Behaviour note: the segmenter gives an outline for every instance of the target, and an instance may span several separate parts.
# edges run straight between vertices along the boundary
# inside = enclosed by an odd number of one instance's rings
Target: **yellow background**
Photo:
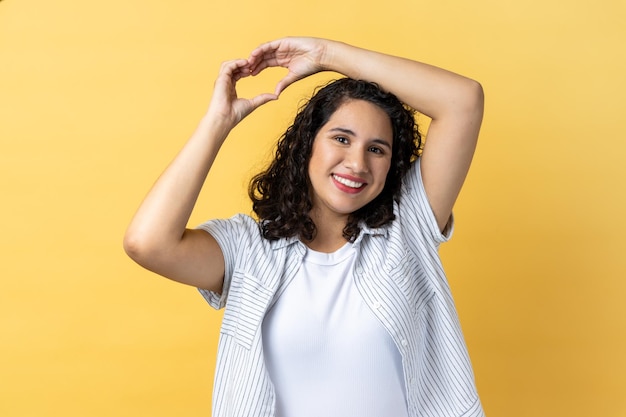
[[[212,312],[195,290],[157,277],[131,263],[120,245],[125,227],[147,189],[191,133],[207,105],[220,61],[245,56],[257,44],[280,36],[297,34],[327,37],[436,64],[480,80],[486,91],[486,114],[475,161],[455,211],[457,222],[456,237],[441,250],[457,303],[487,416],[626,416],[626,265],[623,238],[625,231],[626,130],[624,117],[626,90],[626,5],[623,0],[534,0],[522,1],[408,0],[228,1],[68,0],[2,0],[0,6],[0,415],[6,417],[47,416],[208,416],[220,313]],[[264,106],[235,130],[222,152],[190,224],[249,210],[244,188],[311,87],[330,77],[326,73],[289,88],[280,101]],[[280,70],[241,84],[244,95],[272,89]]]

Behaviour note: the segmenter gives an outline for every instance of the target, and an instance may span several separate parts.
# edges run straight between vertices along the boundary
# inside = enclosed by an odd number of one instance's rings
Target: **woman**
[[[195,133],[152,188],[127,229],[124,248],[137,263],[168,278],[197,287],[213,307],[225,309],[221,331],[214,391],[213,416],[483,416],[454,306],[436,249],[449,238],[452,228],[452,209],[468,170],[476,144],[483,111],[483,90],[477,82],[429,65],[354,47],[340,42],[310,38],[286,38],[260,45],[246,58],[223,63],[208,110]],[[188,219],[218,150],[232,128],[258,107],[276,98],[292,83],[320,71],[335,71],[348,77],[323,87],[300,112],[280,141],[275,161],[252,181],[250,192],[258,221],[244,215],[208,222],[197,229],[186,229]],[[261,94],[251,99],[237,98],[236,81],[276,66],[289,69],[272,94]],[[421,155],[415,159],[419,136],[410,111],[402,107],[402,103],[432,119]]]

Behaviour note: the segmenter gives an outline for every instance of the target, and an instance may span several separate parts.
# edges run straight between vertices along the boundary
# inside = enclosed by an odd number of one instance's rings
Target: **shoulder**
[[[261,259],[272,259],[292,246],[292,243],[299,241],[296,237],[290,238],[283,238],[271,240],[263,237],[262,229],[262,225],[259,221],[248,215],[244,214],[238,214],[226,219],[212,219],[197,227],[211,234],[219,244],[227,259],[231,261],[241,261],[241,257],[249,259],[255,262]]]
[[[235,239],[235,240],[243,238],[254,239],[262,238],[260,231],[260,227],[258,222],[250,216],[245,214],[238,214],[226,219],[213,219],[205,222],[198,226],[198,228],[207,232],[214,236],[218,241],[222,239]]]
[[[258,222],[250,216],[243,214],[238,214],[226,219],[212,219],[198,226],[198,229],[202,230],[210,234],[215,240],[219,246],[223,254],[226,267],[226,275],[232,272],[232,268],[246,258],[253,257],[258,253],[263,251],[263,247],[267,245],[266,239],[262,237]]]
[[[416,237],[421,236],[436,246],[450,239],[452,235],[454,222],[452,214],[447,225],[442,232],[440,229],[436,217],[428,197],[423,180],[421,169],[422,159],[420,158],[413,162],[411,167],[403,179],[399,201],[396,207],[396,216],[403,228],[407,229],[409,235]]]

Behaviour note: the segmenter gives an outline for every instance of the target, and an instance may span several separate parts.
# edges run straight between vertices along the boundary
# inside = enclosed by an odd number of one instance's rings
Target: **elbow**
[[[154,245],[150,243],[149,239],[145,237],[142,233],[129,229],[124,236],[123,243],[123,248],[126,254],[134,261],[140,265],[145,266],[148,260],[152,258],[155,251]]]
[[[445,102],[441,103],[439,111],[430,116],[433,119],[440,119],[447,118],[457,120],[464,120],[473,123],[481,123],[484,109],[484,93],[482,85],[477,81],[467,78],[463,78],[449,91],[449,95],[445,97]]]
[[[466,103],[467,109],[476,113],[482,118],[483,111],[484,107],[484,91],[482,85],[478,82],[474,80],[469,80],[466,96]]]
[[[128,231],[127,231],[123,239],[123,248],[125,252],[130,258],[134,260],[138,255],[141,251],[141,244],[140,240],[138,240],[137,236],[132,234]]]
[[[484,106],[484,91],[482,86],[479,82],[472,79],[466,78],[464,81],[462,88],[458,88],[457,109],[467,113],[470,112],[478,113],[482,114]]]
[[[123,248],[126,254],[132,259],[137,262],[143,252],[144,244],[138,235],[132,233],[129,229],[124,236],[123,243]]]
[[[470,79],[465,79],[463,84],[457,87],[455,99],[451,102],[446,115],[455,119],[464,121],[469,125],[479,127],[482,121],[484,110],[484,93],[482,85],[478,82]]]

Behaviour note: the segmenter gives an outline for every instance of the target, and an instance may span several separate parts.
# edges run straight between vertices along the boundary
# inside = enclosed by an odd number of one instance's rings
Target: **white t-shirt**
[[[352,244],[348,243],[337,251],[329,254],[307,249],[300,269],[265,317],[262,328],[263,345],[266,365],[276,393],[276,417],[377,417],[386,416],[403,417],[408,415],[401,355],[392,338],[364,301],[355,284],[353,274],[356,252]]]
[[[419,158],[404,178],[400,200],[394,203],[395,221],[380,228],[372,228],[360,223],[361,231],[353,245],[357,253],[353,273],[358,293],[391,337],[402,358],[408,413],[410,417],[485,417],[476,388],[471,364],[452,297],[438,253],[439,244],[448,240],[452,232],[452,219],[442,235],[422,184]],[[256,220],[245,214],[228,219],[213,220],[200,226],[216,239],[224,255],[225,267],[224,285],[221,293],[199,290],[214,308],[225,308],[220,334],[213,390],[213,417],[275,417],[275,390],[266,366],[263,347],[262,324],[267,313],[300,270],[308,248],[296,237],[273,240],[263,238]]]

